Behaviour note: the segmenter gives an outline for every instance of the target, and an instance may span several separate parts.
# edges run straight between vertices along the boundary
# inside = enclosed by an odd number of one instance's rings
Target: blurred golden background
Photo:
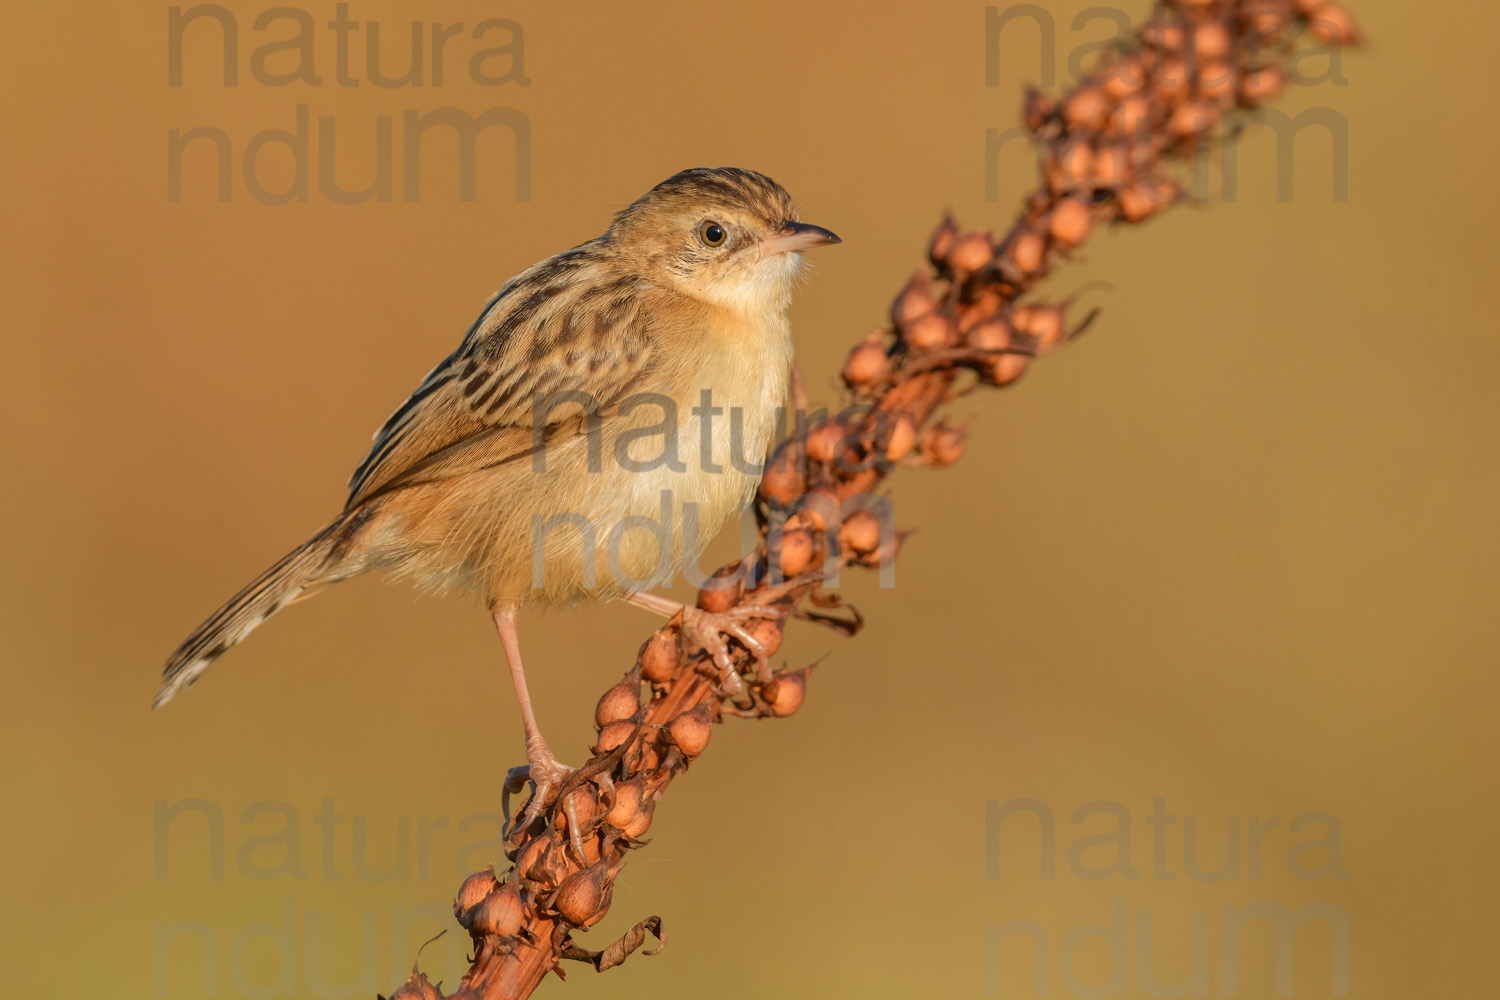
[[[612,212],[681,167],[733,163],[769,172],[846,245],[820,254],[793,310],[800,357],[817,402],[839,401],[832,377],[849,345],[877,326],[945,206],[967,225],[1005,227],[1034,169],[1018,146],[987,164],[985,131],[1016,126],[1021,88],[1042,73],[1036,29],[1009,27],[992,49],[997,85],[986,86],[986,4],[588,5],[354,2],[346,17],[380,25],[385,73],[404,72],[413,18],[428,21],[423,86],[374,87],[364,62],[367,33],[350,35],[349,87],[337,82],[333,3],[311,4],[320,86],[258,82],[251,53],[296,31],[288,18],[255,30],[268,5],[228,3],[238,33],[237,86],[224,87],[218,26],[204,18],[185,29],[181,86],[170,86],[166,4],[14,5],[3,44],[10,154],[3,159],[7,379],[0,638],[8,692],[4,918],[12,990],[143,996],[370,996],[398,985],[422,940],[448,926],[422,965],[453,988],[466,943],[447,910],[462,875],[491,860],[503,770],[521,760],[520,731],[499,645],[480,609],[360,578],[277,618],[165,711],[147,711],[165,655],[217,604],[330,516],[372,430],[457,341],[491,292],[519,268],[602,232]],[[671,947],[600,977],[579,965],[548,996],[721,996],[1169,996],[1164,984],[1197,983],[1213,995],[1299,995],[1395,998],[1486,990],[1494,922],[1496,563],[1496,199],[1483,167],[1498,151],[1487,69],[1500,13],[1369,0],[1353,6],[1373,44],[1340,60],[1343,81],[1293,89],[1282,108],[1328,108],[1348,122],[1348,200],[1336,200],[1327,135],[1311,128],[1295,142],[1293,198],[1277,200],[1276,135],[1256,128],[1244,137],[1236,200],[1099,235],[1048,291],[1109,282],[1086,296],[1106,311],[1087,338],[1010,389],[963,400],[975,432],[961,464],[896,479],[898,521],[917,528],[888,591],[848,574],[845,591],[871,622],[856,640],[794,626],[781,653],[796,665],[829,654],[799,715],[770,724],[728,724],[665,805],[591,947],[652,912],[664,916]],[[560,753],[581,759],[595,697],[628,664],[653,622],[634,608],[606,606],[523,624],[540,721]],[[478,139],[475,201],[461,202],[456,143],[439,128],[422,142],[419,198],[405,199],[404,113],[512,108],[530,125],[529,200],[517,198],[517,149],[505,126]],[[295,129],[299,104],[309,109],[309,198],[270,206],[247,189],[241,157],[257,132]],[[378,118],[392,119],[392,199],[337,205],[320,188],[319,117],[335,123],[338,184],[355,191],[375,178]],[[220,202],[210,139],[185,152],[179,201],[168,197],[169,131],[218,128],[234,151],[230,199]],[[1074,1],[1049,3],[1060,83],[1071,51],[1113,30]],[[258,180],[273,192],[293,181],[286,150],[267,144]],[[431,21],[466,25],[448,40],[441,85],[432,76]]]

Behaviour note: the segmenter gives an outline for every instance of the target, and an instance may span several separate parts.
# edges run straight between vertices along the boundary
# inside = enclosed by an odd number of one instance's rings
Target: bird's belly
[[[678,399],[675,418],[660,405],[645,405],[628,421],[609,421],[606,431],[548,447],[544,465],[523,461],[469,476],[462,490],[447,488],[413,531],[403,532],[412,544],[400,566],[417,582],[444,590],[474,590],[490,603],[508,606],[535,604],[558,606],[616,597],[667,583],[753,497],[768,446],[776,430],[785,366],[748,381],[708,383],[712,409],[700,406],[700,390],[671,394]]]

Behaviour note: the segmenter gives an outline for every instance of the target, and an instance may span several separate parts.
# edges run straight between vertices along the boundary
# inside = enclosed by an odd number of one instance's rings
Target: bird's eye
[[[703,243],[710,247],[718,247],[724,244],[728,235],[726,229],[720,224],[709,219],[701,224],[699,230],[699,236]]]

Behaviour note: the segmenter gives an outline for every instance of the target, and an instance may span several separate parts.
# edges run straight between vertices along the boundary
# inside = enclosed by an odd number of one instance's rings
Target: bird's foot
[[[508,772],[502,795],[502,809],[508,821],[508,796],[518,793],[529,781],[533,786],[532,794],[521,814],[506,835],[507,839],[519,831],[527,829],[537,818],[543,817],[565,781],[574,773],[574,769],[559,761],[541,737],[535,736],[528,739],[526,748],[528,765],[513,768]],[[570,828],[576,832],[577,826],[569,812]],[[571,811],[573,807],[571,801],[564,806]]]
[[[765,647],[745,625],[751,619],[773,619],[780,616],[777,609],[761,605],[742,605],[718,612],[710,612],[684,605],[680,612],[683,635],[707,652],[720,672],[721,693],[736,698],[744,691],[744,685],[730,654],[726,636],[735,639],[750,653],[756,664],[756,678],[763,681],[771,676],[769,655]]]

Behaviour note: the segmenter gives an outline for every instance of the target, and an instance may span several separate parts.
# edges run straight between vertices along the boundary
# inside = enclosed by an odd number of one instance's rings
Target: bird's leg
[[[526,744],[527,768],[513,768],[507,778],[507,789],[519,791],[521,781],[528,779],[536,786],[532,798],[512,829],[522,829],[543,812],[562,783],[573,773],[573,769],[561,763],[551,751],[540,732],[530,700],[520,654],[514,610],[492,609],[492,617],[504,647],[521,712]],[[576,828],[576,823],[570,823],[570,829]]]
[[[680,615],[684,633],[708,652],[723,675],[731,694],[738,694],[741,687],[739,674],[735,671],[724,636],[734,637],[750,652],[757,665],[757,679],[764,681],[770,677],[769,657],[764,646],[742,623],[752,618],[771,619],[778,617],[778,610],[772,607],[756,604],[736,606],[721,612],[708,612],[656,594],[637,592],[627,596],[626,600],[640,607],[657,612],[671,618]]]

